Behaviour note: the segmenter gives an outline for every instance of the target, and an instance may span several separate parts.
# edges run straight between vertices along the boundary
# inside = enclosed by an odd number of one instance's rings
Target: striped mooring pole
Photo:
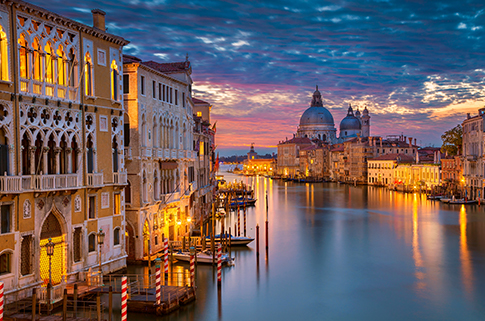
[[[123,321],[127,321],[127,278],[128,277],[124,276],[122,278],[121,291],[122,289],[121,298],[121,320]]]
[[[217,278],[218,284],[220,287],[221,283],[221,278],[222,260],[222,250],[220,242],[218,245],[217,252]]]
[[[160,267],[161,260],[162,259],[159,258],[155,259],[156,269],[156,304],[159,305],[161,304],[161,265]]]
[[[195,247],[191,247],[190,250],[190,285],[191,287],[195,287],[195,254],[196,252]]]
[[[164,243],[164,271],[165,277],[168,277],[168,238],[165,238]]]
[[[4,282],[0,282],[0,321],[3,321],[4,319]]]
[[[246,210],[245,208],[243,212],[244,218],[244,237],[246,237],[246,232],[247,228],[246,221]]]

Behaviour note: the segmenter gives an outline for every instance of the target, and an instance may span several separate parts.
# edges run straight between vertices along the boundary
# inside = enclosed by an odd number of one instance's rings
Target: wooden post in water
[[[97,321],[101,321],[101,301],[100,294],[98,291],[96,299],[97,320]]]
[[[231,257],[232,247],[231,240],[232,236],[231,231],[231,227],[229,227],[229,233],[228,231],[229,235],[229,257]]]
[[[67,289],[64,289],[63,298],[63,309],[62,320],[65,321],[67,320]]]
[[[37,288],[32,289],[32,321],[35,321],[36,319],[36,306],[37,302],[36,289]]]
[[[269,243],[269,239],[268,232],[269,231],[268,226],[268,211],[269,207],[268,202],[268,193],[266,190],[266,213],[265,230],[265,238],[266,244],[265,242],[266,248],[266,256],[268,256]]]
[[[202,240],[202,251],[205,251],[206,249],[206,236],[205,234],[201,236],[203,237]]]
[[[76,284],[78,283],[74,284],[74,313],[77,317],[77,309],[78,293],[78,284]]]
[[[259,261],[259,224],[257,224],[256,229],[256,252],[257,258]]]
[[[109,287],[109,299],[108,316],[108,321],[112,321],[112,311],[113,295],[113,290],[111,284]]]

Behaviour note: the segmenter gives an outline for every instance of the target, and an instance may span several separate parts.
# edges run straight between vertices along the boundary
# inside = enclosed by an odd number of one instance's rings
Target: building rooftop
[[[393,154],[388,154],[382,155],[368,160],[373,161],[377,161],[394,160],[402,162],[411,162],[415,159],[411,156],[406,154],[396,153],[391,153]]]

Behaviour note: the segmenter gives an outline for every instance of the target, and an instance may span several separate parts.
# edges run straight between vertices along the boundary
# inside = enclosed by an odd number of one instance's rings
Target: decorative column
[[[29,146],[30,160],[30,172],[32,176],[33,174],[34,176],[36,167],[35,160],[35,152],[37,147],[35,146]]]
[[[47,174],[48,166],[48,155],[49,147],[44,146],[43,148],[42,146],[42,151],[43,165],[43,169],[42,174]],[[49,172],[48,174],[50,174]]]
[[[66,151],[67,163],[67,172],[68,174],[72,174],[72,161],[73,163],[72,156],[72,149],[71,147],[67,147],[65,153]]]
[[[60,173],[60,153],[62,149],[59,147],[55,147],[54,151],[55,153],[55,171],[58,176]]]

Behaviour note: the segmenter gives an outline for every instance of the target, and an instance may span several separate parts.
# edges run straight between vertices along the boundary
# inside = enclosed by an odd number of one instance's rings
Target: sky
[[[302,113],[309,107],[312,94],[317,84],[323,96],[324,105],[333,115],[337,131],[349,105],[362,110],[366,105],[371,115],[371,135],[403,134],[415,138],[423,146],[441,146],[441,133],[462,122],[468,113],[476,114],[478,109],[485,106],[485,7],[482,1],[455,0],[451,1],[388,0],[326,1],[309,0],[273,1],[232,1],[96,0],[37,0],[29,2],[88,25],[92,25],[91,8],[105,10],[108,32],[123,37],[131,42],[123,51],[145,60],[165,62],[184,61],[187,52],[193,68],[194,96],[212,103],[211,122],[217,121],[216,146],[221,155],[244,154],[254,142],[257,153],[276,152],[276,144],[295,133]]]

